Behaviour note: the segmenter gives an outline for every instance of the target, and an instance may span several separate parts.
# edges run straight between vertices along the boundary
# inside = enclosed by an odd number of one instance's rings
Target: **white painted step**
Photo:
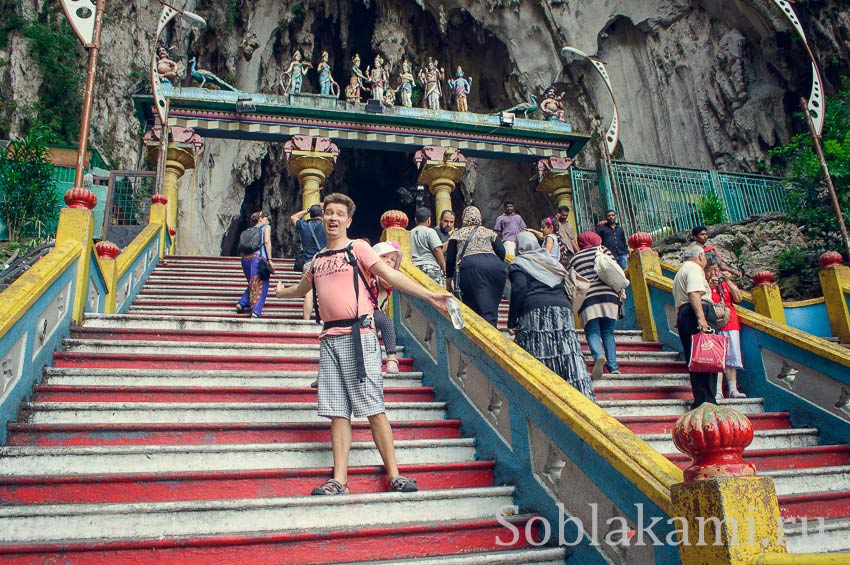
[[[236,318],[183,316],[178,312],[171,310],[163,315],[137,314],[86,314],[83,328],[136,329],[187,330],[193,331],[264,332],[280,333],[289,332],[320,334],[322,326],[311,320],[295,319],[291,320]]]
[[[165,473],[199,471],[298,468],[330,468],[333,464],[331,444],[327,442],[305,442],[300,443],[226,444],[198,445],[143,445],[66,447],[10,446],[0,447],[0,476],[34,476],[124,473]],[[396,456],[400,464],[420,464],[470,462],[475,460],[475,440],[471,438],[451,439],[395,440]],[[373,466],[382,464],[380,455],[373,442],[352,442],[350,466]]]
[[[316,378],[316,371],[288,371],[278,375],[271,375],[254,371],[240,371],[136,369],[88,368],[46,368],[44,371],[45,383],[55,385],[96,386],[117,386],[238,387],[242,386],[259,387],[297,388],[308,387]],[[421,387],[422,372],[404,372],[395,374],[383,373],[384,387]]]
[[[778,496],[793,495],[818,492],[845,491],[850,491],[850,466],[832,466],[830,467],[821,467],[798,469],[771,470],[759,471],[759,475],[773,479]]]
[[[206,288],[202,286],[193,284],[190,288],[185,287],[173,286],[162,287],[158,286],[145,287],[137,296],[136,300],[161,300],[165,298],[173,298],[183,300],[201,300],[212,301],[231,300],[235,301],[239,299],[244,289],[236,291],[229,289],[216,288],[214,287]],[[288,299],[284,299],[273,297],[270,299],[277,303],[303,304],[303,298]]]
[[[214,281],[219,282],[240,281],[245,282],[245,277],[241,270],[235,271],[224,270],[166,269],[161,270],[155,270],[150,276],[148,280],[152,282],[173,281]],[[277,272],[269,278],[273,283],[281,280],[292,281],[298,281],[303,276],[290,271],[286,272]]]
[[[442,556],[429,558],[421,558],[386,561],[356,562],[348,565],[389,565],[407,565],[411,564],[422,565],[518,565],[527,564],[550,565],[563,565],[566,558],[566,548],[551,548],[546,547],[538,549],[531,549],[511,551]]]
[[[623,374],[615,375],[606,373],[603,378],[593,382],[595,387],[614,387],[621,386],[625,387],[648,386],[690,386],[689,376],[686,374],[666,374],[662,373],[654,374]]]
[[[598,405],[604,409],[613,417],[634,416],[681,415],[689,410],[693,401],[676,399],[664,399],[660,400],[609,400],[599,401]],[[763,413],[763,398],[746,398],[744,399],[727,399],[720,403],[745,414]]]
[[[225,422],[234,423],[252,423],[327,422],[327,418],[318,417],[315,403],[309,402],[277,403],[57,403],[33,403],[23,403],[22,409],[25,413],[24,422],[40,424],[71,423],[209,423]],[[386,411],[390,421],[445,420],[445,402],[386,402]]]
[[[815,428],[797,428],[793,429],[767,430],[755,430],[753,441],[747,449],[751,450],[770,449],[781,449],[813,446],[818,445],[819,431]],[[640,437],[658,451],[665,454],[678,453],[670,433],[661,434],[640,434]]]
[[[237,355],[241,356],[292,357],[318,359],[320,348],[318,341],[314,344],[258,343],[240,343],[230,344],[218,342],[151,341],[134,340],[66,339],[63,342],[63,351],[85,353],[157,354],[164,355],[232,356]],[[398,355],[403,356],[404,346],[398,346]]]
[[[824,520],[822,524],[817,520],[809,520],[805,526],[798,520],[794,525],[786,523],[784,528],[788,553],[822,553],[825,560],[830,557],[827,553],[844,552],[850,552],[850,518],[840,518],[836,519]],[[840,563],[840,558],[829,563]]]
[[[133,314],[156,314],[164,316],[178,314],[188,314],[216,316],[235,313],[233,308],[229,306],[225,307],[204,307],[192,306],[192,307],[173,305],[169,306],[134,306],[129,307],[129,312]],[[277,317],[277,319],[298,320],[302,319],[302,311],[299,309],[267,310],[263,311],[265,315],[271,314]]]
[[[328,530],[390,525],[421,521],[438,524],[450,521],[492,519],[504,506],[512,504],[513,487],[490,487],[484,488],[425,491],[414,493],[381,493],[328,497],[299,497],[205,501],[92,505],[46,505],[0,508],[0,541],[22,543],[45,542],[55,540],[117,539],[129,537],[150,538],[246,533],[264,530]]]

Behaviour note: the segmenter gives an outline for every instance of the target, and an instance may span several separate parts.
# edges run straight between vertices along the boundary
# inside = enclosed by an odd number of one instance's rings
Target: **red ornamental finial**
[[[819,262],[822,268],[825,269],[833,266],[842,265],[843,259],[840,253],[836,251],[828,251],[819,256]]]
[[[773,274],[769,271],[759,271],[754,274],[752,278],[755,287],[757,287],[773,283]]]
[[[175,228],[171,227],[167,229],[169,234],[172,238],[176,235],[177,231]]]
[[[155,194],[151,196],[151,200],[153,204],[160,204],[164,205],[167,204],[167,199],[165,195],[161,194]]]
[[[633,251],[637,251],[646,249],[650,249],[653,241],[652,237],[649,233],[643,232],[637,232],[628,238],[628,242],[629,246]]]
[[[97,205],[97,198],[93,192],[85,188],[80,188],[78,187],[69,189],[64,196],[64,201],[69,208],[73,208],[91,210]]]
[[[407,215],[403,212],[399,210],[388,210],[381,215],[380,224],[383,229],[396,228],[406,229],[409,222]]]
[[[120,253],[119,247],[115,244],[108,241],[104,240],[95,244],[95,247],[98,257],[104,259],[115,259]]]
[[[693,464],[684,471],[685,482],[692,482],[716,477],[749,476],[756,474],[754,465],[745,461],[742,456],[745,448],[753,441],[753,426],[744,414],[722,406],[707,403],[679,417],[672,433],[675,446],[693,460]]]

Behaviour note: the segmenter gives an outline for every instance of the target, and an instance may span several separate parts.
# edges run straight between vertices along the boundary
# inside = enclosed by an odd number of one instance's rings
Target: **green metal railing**
[[[575,211],[579,230],[589,229],[603,218],[603,208],[613,203],[627,232],[645,231],[656,234],[690,229],[704,223],[699,204],[709,194],[719,195],[724,203],[729,222],[738,222],[756,214],[785,211],[785,188],[781,179],[765,176],[631,163],[616,161],[611,163],[609,174],[603,166],[598,170],[571,168],[571,174]]]

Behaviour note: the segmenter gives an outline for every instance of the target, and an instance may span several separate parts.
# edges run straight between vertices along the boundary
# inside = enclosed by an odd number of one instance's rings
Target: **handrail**
[[[56,247],[23,274],[0,294],[0,312],[9,315],[0,321],[0,336],[5,335],[23,316],[61,274],[78,259],[83,247],[78,242],[67,242]]]
[[[841,346],[793,327],[775,322],[769,318],[745,309],[738,309],[738,317],[741,322],[776,338],[840,364],[850,367],[850,350]],[[646,273],[646,280],[650,285],[667,292],[672,292],[673,280],[655,273]]]
[[[670,487],[683,481],[682,471],[621,423],[575,389],[467,307],[461,304],[467,324],[463,332],[500,366],[513,375],[522,386],[565,423],[584,441],[608,461],[650,499],[666,512],[672,512]],[[418,283],[435,292],[445,291],[421,271],[405,256],[401,268],[404,273]],[[445,318],[447,313],[440,311]]]
[[[117,258],[117,277],[121,278],[149,244],[157,235],[161,228],[160,222],[152,222],[147,225],[124,249]]]

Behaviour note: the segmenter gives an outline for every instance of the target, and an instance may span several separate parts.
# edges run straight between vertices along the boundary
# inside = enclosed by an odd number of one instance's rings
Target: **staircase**
[[[245,285],[238,260],[230,258],[171,258],[159,265],[126,315],[92,315],[64,344],[29,403],[23,404],[19,423],[10,424],[8,445],[0,448],[0,563],[242,562],[277,563],[407,562],[426,563],[564,563],[563,548],[535,548],[522,535],[514,545],[500,546],[496,540],[512,538],[497,516],[523,529],[531,515],[501,516],[502,508],[513,503],[513,486],[494,486],[494,462],[476,460],[475,439],[461,436],[461,421],[446,419],[445,409],[402,354],[400,375],[385,375],[387,410],[393,425],[401,473],[418,481],[420,493],[391,493],[366,421],[354,422],[349,497],[309,497],[310,490],[330,477],[329,422],[316,416],[315,391],[309,387],[318,367],[318,325],[300,320],[301,302],[270,299],[261,321],[234,314],[234,306]],[[274,281],[296,282],[290,262],[280,261]]]

